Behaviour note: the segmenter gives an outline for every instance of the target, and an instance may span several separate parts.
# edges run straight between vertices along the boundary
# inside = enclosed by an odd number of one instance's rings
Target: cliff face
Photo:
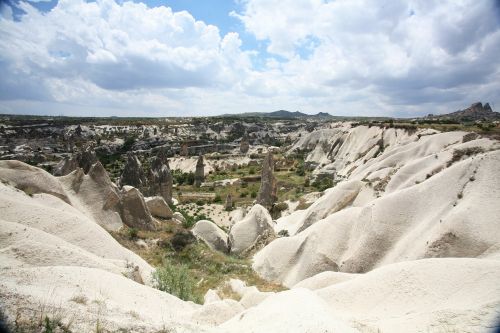
[[[440,115],[432,115],[431,118],[445,119],[449,119],[459,121],[491,121],[500,120],[500,113],[493,111],[489,103],[484,104],[484,105],[480,102],[476,102],[469,107],[465,109],[456,111],[452,113]]]

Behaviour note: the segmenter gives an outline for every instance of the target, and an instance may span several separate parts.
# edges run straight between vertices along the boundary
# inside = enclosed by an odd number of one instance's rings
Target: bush
[[[218,194],[217,194],[214,199],[214,202],[217,203],[221,203],[222,201],[222,199],[220,195]]]
[[[165,260],[162,266],[156,269],[153,275],[154,284],[156,288],[160,290],[176,296],[185,301],[191,301],[200,303],[200,299],[194,293],[196,282],[189,272],[188,268],[184,265],[174,265],[171,261]]]
[[[256,198],[257,196],[257,192],[256,191],[252,191],[251,194],[251,198]]]
[[[278,236],[281,237],[289,237],[289,233],[288,230],[284,229],[282,231],[281,229],[278,233]]]
[[[305,176],[305,167],[303,163],[300,163],[297,167],[296,171],[295,171],[298,176]]]
[[[196,239],[193,234],[189,231],[185,230],[182,230],[174,234],[170,241],[170,244],[175,251],[180,251],[186,247],[188,245],[193,243],[197,240]]]
[[[129,239],[133,240],[137,238],[138,236],[138,230],[135,228],[129,228],[127,231]]]
[[[448,167],[461,160],[463,156],[469,157],[474,155],[479,154],[484,152],[484,149],[481,147],[470,147],[466,148],[460,149],[455,149],[453,152],[452,158],[448,161],[447,165]]]
[[[184,185],[193,185],[194,183],[194,173],[192,172],[187,173],[176,170],[172,171],[173,175],[174,182],[180,185],[186,184]]]
[[[329,188],[333,187],[333,179],[325,177],[321,179],[317,179],[312,185],[314,187],[319,191],[321,192]]]

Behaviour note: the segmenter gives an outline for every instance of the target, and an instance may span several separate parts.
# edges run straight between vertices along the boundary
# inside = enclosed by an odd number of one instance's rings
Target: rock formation
[[[120,204],[121,208],[121,215],[123,223],[130,227],[141,229],[152,230],[156,228],[152,217],[148,209],[143,196],[139,190],[131,186],[124,186],[121,192],[121,200]]]
[[[228,252],[228,238],[227,234],[214,223],[210,221],[206,220],[199,220],[191,230],[194,236],[206,243],[210,248],[220,251],[224,253]]]
[[[158,195],[162,196],[167,203],[170,204],[172,203],[172,194],[173,178],[169,167],[168,162],[165,151],[161,149],[151,163],[149,187],[149,193],[152,195]]]
[[[147,180],[143,171],[141,163],[136,155],[130,152],[127,155],[127,161],[123,170],[122,174],[120,178],[120,185],[123,186],[128,185],[136,188],[142,191],[147,188]]]
[[[182,214],[183,213],[178,212],[174,212],[173,215],[173,220],[179,223],[179,224],[183,224],[186,223],[186,219],[185,218]]]
[[[226,198],[225,205],[225,210],[230,211],[228,210],[232,210],[233,206],[233,202],[232,195],[229,193]]]
[[[87,174],[93,164],[97,162],[97,158],[95,153],[90,147],[86,147],[85,149],[79,152],[74,153],[71,157],[67,157],[56,165],[53,174],[56,176],[62,176],[66,175],[75,170],[79,168],[83,169],[84,173]]]
[[[500,120],[500,113],[493,111],[489,103],[484,104],[484,105],[480,102],[476,102],[469,107],[465,109],[450,113],[446,114],[436,115],[428,115],[427,118],[448,119],[452,119],[458,121],[491,121]]]
[[[245,131],[245,133],[242,138],[240,144],[240,152],[244,154],[246,154],[248,151],[250,146],[249,144],[249,140],[248,135]]]
[[[146,205],[148,209],[152,216],[158,217],[166,219],[170,219],[174,216],[172,211],[162,196],[155,196],[153,197],[146,197],[145,199]]]
[[[196,164],[196,168],[194,178],[194,186],[199,187],[200,187],[202,182],[204,181],[204,164],[203,155],[200,155],[198,159]]]
[[[275,236],[272,218],[268,212],[262,205],[257,204],[253,206],[244,219],[233,225],[229,234],[229,242],[230,252],[239,255],[244,255],[254,248],[260,243],[264,243]]]
[[[273,155],[271,151],[269,151],[263,161],[262,167],[261,178],[261,184],[257,198],[257,203],[269,209],[272,207],[277,198],[277,187],[276,180],[273,174],[274,168],[274,164]]]
[[[183,156],[188,156],[188,144],[184,142],[184,143],[181,144],[180,149],[180,155]],[[177,131],[177,128],[176,129]]]

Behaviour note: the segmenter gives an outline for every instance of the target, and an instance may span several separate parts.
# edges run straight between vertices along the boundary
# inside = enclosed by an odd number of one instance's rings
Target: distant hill
[[[483,105],[481,102],[478,102],[473,104],[469,107],[465,109],[446,114],[438,115],[429,114],[426,118],[429,119],[447,119],[459,121],[491,121],[500,120],[500,112],[494,112],[488,103]]]
[[[314,115],[309,115],[296,110],[295,112],[284,110],[277,110],[279,111],[267,112],[250,112],[239,114],[226,114],[221,116],[226,117],[260,117],[264,118],[287,119],[311,118],[323,119],[332,118],[334,117],[328,113],[320,112]]]

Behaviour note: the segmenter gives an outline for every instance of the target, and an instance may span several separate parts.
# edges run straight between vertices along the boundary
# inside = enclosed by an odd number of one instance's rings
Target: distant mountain
[[[483,105],[481,102],[478,102],[473,104],[469,107],[465,109],[456,111],[451,113],[439,115],[434,115],[430,114],[425,118],[438,119],[449,119],[459,121],[479,121],[477,120],[489,121],[500,120],[500,112],[494,112],[488,103]]]
[[[264,118],[287,119],[311,118],[325,119],[334,117],[328,113],[320,112],[314,115],[309,115],[296,110],[295,112],[284,110],[277,110],[279,111],[267,112],[251,112],[239,114],[226,114],[222,116],[227,117],[259,117]]]

